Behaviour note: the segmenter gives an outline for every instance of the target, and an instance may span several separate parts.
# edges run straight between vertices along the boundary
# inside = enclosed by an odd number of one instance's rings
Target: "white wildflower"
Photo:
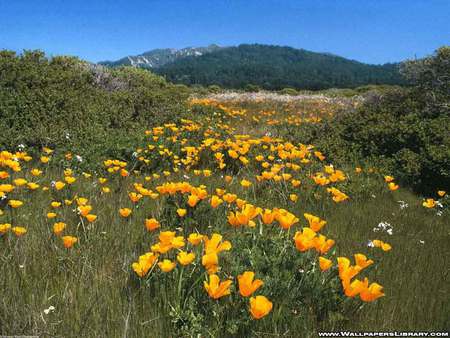
[[[52,313],[55,309],[55,308],[54,306],[49,306],[49,308],[45,309],[44,308],[44,312],[47,316],[51,311]]]
[[[400,205],[399,206],[401,210],[406,209],[404,208],[408,208],[409,204],[404,201],[401,200],[397,201]]]

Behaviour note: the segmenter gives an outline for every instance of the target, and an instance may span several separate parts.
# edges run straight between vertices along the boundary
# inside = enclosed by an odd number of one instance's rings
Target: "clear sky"
[[[214,43],[224,46],[236,45],[242,43],[259,43],[285,45],[321,52],[328,52],[367,63],[384,63],[428,55],[438,47],[450,43],[450,0],[309,0],[178,0],[127,0],[0,0],[0,49],[10,49],[18,51],[25,49],[41,49],[52,55],[75,55],[90,61],[113,60],[129,55],[134,55],[156,48],[196,46],[202,46]]]

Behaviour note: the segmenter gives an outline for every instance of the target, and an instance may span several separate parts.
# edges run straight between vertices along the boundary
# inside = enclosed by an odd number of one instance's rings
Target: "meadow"
[[[395,173],[363,161],[336,165],[328,160],[331,155],[299,138],[296,130],[311,128],[343,109],[351,110],[358,106],[358,101],[314,98],[292,102],[260,102],[220,101],[208,98],[191,98],[187,111],[166,123],[149,126],[128,150],[130,158],[102,158],[96,169],[87,170],[82,164],[89,160],[76,153],[47,146],[38,151],[24,147],[0,152],[0,283],[2,291],[0,302],[0,334],[52,337],[316,337],[318,331],[349,330],[361,331],[422,330],[446,330],[450,329],[449,240],[449,194],[442,188],[422,197],[399,183]]]

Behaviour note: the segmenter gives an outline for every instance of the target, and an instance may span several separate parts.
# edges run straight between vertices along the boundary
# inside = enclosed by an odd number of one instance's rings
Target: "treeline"
[[[88,156],[94,160],[96,156],[109,152],[130,151],[133,138],[142,135],[140,131],[154,121],[161,122],[171,119],[186,108],[185,104],[188,93],[187,87],[172,85],[160,77],[145,70],[128,67],[110,69],[90,64],[73,57],[59,57],[47,58],[42,51],[27,51],[19,55],[11,51],[0,51],[0,148],[15,149],[19,144],[33,148],[45,146],[67,149]]]
[[[243,89],[249,85],[257,86],[264,89],[277,90],[288,87],[299,89],[310,89],[314,90],[332,88],[352,88],[369,84],[404,84],[404,80],[399,72],[397,64],[370,65],[328,54],[314,52],[286,47],[252,44],[225,48],[200,56],[193,56],[182,58],[156,69],[157,73],[162,75],[172,82],[190,85],[217,85],[227,88],[238,88]]]

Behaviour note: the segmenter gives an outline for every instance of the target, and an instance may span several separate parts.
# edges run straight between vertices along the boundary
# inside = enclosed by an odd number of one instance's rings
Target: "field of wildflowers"
[[[38,153],[22,148],[0,152],[0,283],[2,291],[0,306],[0,334],[82,337],[179,337],[257,336],[314,337],[319,330],[443,330],[449,328],[449,217],[447,192],[440,190],[424,200],[398,185],[394,173],[381,172],[378,168],[354,163],[340,169],[327,161],[327,154],[291,136],[291,128],[305,128],[334,113],[342,103],[320,99],[278,110],[275,102],[271,110],[255,110],[234,101],[221,102],[209,99],[192,99],[190,111],[173,122],[149,128],[129,159],[104,159],[96,171],[85,172],[79,169],[80,156],[45,147]]]

